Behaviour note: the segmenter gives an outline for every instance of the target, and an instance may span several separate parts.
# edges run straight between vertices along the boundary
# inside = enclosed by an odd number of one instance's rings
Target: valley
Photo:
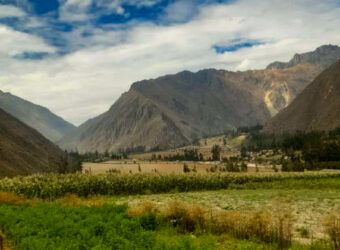
[[[8,93],[0,92],[0,249],[50,250],[59,249],[124,249],[149,249],[190,250],[198,249],[277,250],[336,250],[340,248],[340,102],[340,47],[333,45],[324,45],[313,51],[294,55],[290,62],[275,62],[260,70],[235,71],[206,69],[195,72],[186,71],[136,82],[105,112],[76,127],[47,109]]]

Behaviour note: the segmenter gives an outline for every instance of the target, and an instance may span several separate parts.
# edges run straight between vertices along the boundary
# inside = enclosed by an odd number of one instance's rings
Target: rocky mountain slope
[[[60,149],[35,130],[29,127],[1,109],[0,110],[0,177],[7,176],[24,175],[42,172],[56,171],[63,163],[62,161],[63,153]]]
[[[0,107],[8,113],[17,118],[29,126],[35,129],[45,136],[45,137],[54,142],[59,140],[65,135],[71,132],[75,127],[71,124],[67,122],[47,109],[41,106],[39,106],[20,98],[9,93],[5,93],[0,90]]]
[[[288,62],[287,63],[281,62],[275,62],[269,65],[268,65],[267,69],[283,69],[288,68],[294,66],[298,64],[306,64],[304,63],[312,64],[319,67],[324,69],[329,67],[337,61],[340,57],[340,50],[338,46],[334,45],[325,45],[318,48],[314,51],[301,54],[295,54],[293,58]]]
[[[340,60],[322,73],[285,109],[268,122],[264,128],[263,132],[268,133],[282,134],[283,133],[293,133],[297,131],[306,131],[321,130],[328,131],[336,128],[340,126]]]
[[[247,126],[265,123],[279,111],[286,107],[323,69],[323,63],[319,64],[321,60],[307,61],[282,69],[277,69],[273,67],[269,69],[240,72],[231,72],[223,70],[206,69],[195,73],[186,71],[173,75],[169,75],[155,79],[141,81],[133,84],[128,92],[122,95],[118,101],[105,113],[86,122],[72,133],[61,140],[58,144],[63,148],[69,150],[77,150],[81,152],[96,151],[116,151],[120,149],[133,148],[140,146],[144,146],[148,149],[156,147],[164,148],[175,147],[191,141],[195,138],[207,135],[221,134],[225,131],[241,126]],[[317,55],[321,49],[323,54],[334,53],[334,46],[324,46],[311,53]],[[335,51],[340,51],[339,46]]]

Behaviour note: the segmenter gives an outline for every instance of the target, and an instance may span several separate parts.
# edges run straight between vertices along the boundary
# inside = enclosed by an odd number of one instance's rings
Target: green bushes
[[[340,177],[340,173],[335,172],[333,173],[311,172],[309,173],[258,173],[254,174],[238,173],[211,174],[203,175],[196,174],[168,175],[147,174],[125,175],[115,175],[98,176],[79,174],[61,175],[57,174],[37,175],[25,177],[18,177],[11,179],[7,178],[0,180],[0,191],[11,192],[24,195],[28,198],[32,198],[36,197],[46,199],[54,199],[69,194],[75,194],[81,197],[86,197],[92,195],[117,195],[144,194],[145,192],[158,193],[166,193],[176,189],[180,192],[207,190],[212,190],[225,189],[230,187],[254,183],[269,183],[277,181],[294,180],[302,180],[306,181]]]

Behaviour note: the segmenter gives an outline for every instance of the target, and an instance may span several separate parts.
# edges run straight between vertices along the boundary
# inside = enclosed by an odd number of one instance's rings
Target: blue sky
[[[185,70],[197,71],[204,68],[216,68],[230,70],[262,69],[273,61],[280,60],[287,61],[296,53],[310,51],[323,44],[340,44],[340,8],[338,0],[285,0],[93,0],[0,0],[0,90],[9,92],[49,108],[54,112],[77,125],[107,110],[134,81],[152,78]]]

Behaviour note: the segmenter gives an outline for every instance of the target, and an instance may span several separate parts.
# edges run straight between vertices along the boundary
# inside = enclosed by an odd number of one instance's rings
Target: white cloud
[[[323,44],[340,44],[340,10],[336,0],[319,1],[315,0],[288,1],[270,0],[241,0],[229,5],[211,5],[202,7],[198,15],[190,22],[168,26],[161,26],[151,23],[132,23],[127,30],[105,31],[88,26],[82,27],[65,36],[73,46],[81,44],[85,48],[61,58],[38,61],[17,61],[8,56],[16,51],[52,49],[36,38],[22,33],[13,34],[13,30],[4,30],[12,36],[4,43],[1,37],[4,28],[0,28],[0,55],[6,54],[5,59],[0,59],[0,89],[11,92],[48,107],[53,111],[76,124],[106,111],[122,93],[128,89],[130,84],[135,81],[177,72],[185,69],[195,71],[205,68],[220,68],[230,70],[260,69],[266,67],[270,62],[278,60],[288,60],[296,53],[310,51]],[[228,53],[216,54],[212,46],[216,44],[227,44],[231,41],[239,38],[265,42],[265,44]],[[92,37],[82,37],[81,32],[88,29],[93,33]]]
[[[194,15],[197,9],[197,4],[196,6],[195,1],[189,0],[178,0],[173,3],[166,8],[165,12],[165,16],[163,17],[166,21],[173,22],[181,22],[186,21]]]
[[[16,31],[4,25],[0,25],[0,55],[2,59],[8,57],[14,56],[26,52],[51,52],[51,53],[55,51],[55,49],[45,44],[43,40],[32,35]]]
[[[25,13],[20,9],[11,5],[0,5],[0,18],[13,17],[21,17],[25,16]]]
[[[92,0],[68,0],[60,7],[59,12],[59,18],[61,21],[72,22],[81,21],[85,21],[89,19],[89,15],[87,11],[92,2]]]

